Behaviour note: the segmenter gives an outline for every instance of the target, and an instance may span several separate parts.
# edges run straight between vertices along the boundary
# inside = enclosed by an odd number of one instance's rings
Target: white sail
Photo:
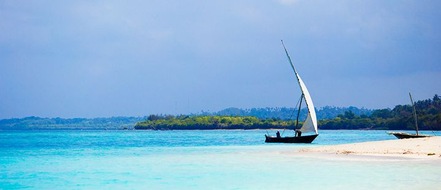
[[[317,121],[315,109],[309,92],[300,76],[298,74],[285,47],[282,40],[282,45],[284,46],[285,52],[287,56],[293,70],[295,74],[302,92],[305,99],[306,105],[307,103],[308,114],[307,118],[304,122],[302,127],[301,127],[300,131],[305,132],[315,132],[315,134],[318,134],[317,123]]]
[[[300,130],[303,132],[313,132],[316,134],[318,134],[317,123],[317,121],[315,109],[310,95],[308,90],[305,85],[303,81],[298,74],[293,65],[294,72],[295,72],[301,89],[305,99],[306,105],[307,103],[308,114],[307,118],[304,122],[303,125]]]

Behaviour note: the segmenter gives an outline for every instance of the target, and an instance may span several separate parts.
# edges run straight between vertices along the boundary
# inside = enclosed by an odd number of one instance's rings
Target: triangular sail
[[[295,74],[302,92],[307,106],[308,112],[308,116],[300,130],[300,131],[305,132],[313,132],[318,135],[317,122],[317,121],[315,109],[313,104],[312,99],[306,86],[301,78],[298,74],[285,47],[282,40],[282,44],[284,48],[290,64]]]
[[[296,73],[298,81],[300,85],[300,87],[304,96],[308,111],[308,115],[307,118],[303,124],[302,128],[300,130],[303,132],[313,132],[317,134],[318,134],[317,123],[317,121],[315,109],[310,95],[308,90],[300,77],[297,73],[295,69],[294,70],[295,74]]]

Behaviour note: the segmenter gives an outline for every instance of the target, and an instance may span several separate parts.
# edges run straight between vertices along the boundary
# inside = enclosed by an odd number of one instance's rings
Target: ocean
[[[418,160],[380,159],[376,160],[350,159],[332,159],[333,155],[318,157],[292,153],[301,148],[348,143],[396,139],[384,131],[342,130],[334,131],[321,130],[320,134],[312,144],[264,144],[264,136],[267,132],[273,135],[276,131],[254,130],[175,131],[74,131],[0,131],[0,189],[439,189],[441,185],[441,162]],[[286,135],[293,132],[280,131]]]

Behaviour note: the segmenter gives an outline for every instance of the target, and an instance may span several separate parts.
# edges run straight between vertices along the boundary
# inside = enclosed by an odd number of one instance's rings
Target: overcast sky
[[[419,0],[386,1],[382,0],[357,1],[299,0],[227,0],[223,1],[177,0],[84,1],[78,0],[51,1],[39,0],[0,0],[0,118],[35,116],[46,117],[83,117],[142,116],[152,114],[183,114],[203,111],[217,111],[230,107],[244,108],[261,107],[294,107],[300,95],[300,90],[279,41],[283,39],[298,71],[308,87],[317,108],[325,106],[380,108],[391,108],[398,104],[409,104],[408,92],[412,92],[415,100],[428,99],[441,92],[441,1]]]

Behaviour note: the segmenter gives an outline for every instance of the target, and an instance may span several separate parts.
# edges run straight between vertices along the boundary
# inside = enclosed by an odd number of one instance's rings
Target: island
[[[283,107],[281,108],[253,108],[249,109],[229,108],[216,112],[203,112],[195,114],[181,115],[153,114],[148,116],[132,117],[84,118],[45,118],[33,116],[22,118],[0,119],[0,130],[130,130],[134,129],[139,130],[204,130],[227,129],[241,129],[245,130],[256,129],[294,129],[301,126],[302,122],[296,123],[297,113],[296,109]],[[412,105],[407,105],[398,105],[393,108],[373,109],[350,107],[344,107],[346,108],[326,106],[316,110],[318,121],[318,129],[324,130],[414,130],[414,120],[412,116]],[[420,100],[415,102],[416,111],[418,116],[418,125],[420,130],[428,130],[432,131],[441,130],[441,99],[436,93],[432,99]],[[303,121],[306,116],[306,110],[300,110],[299,121]]]
[[[247,110],[234,110],[229,116],[209,115],[194,115],[190,116],[186,115],[177,116],[169,115],[150,115],[147,120],[136,123],[134,128],[140,130],[202,130],[225,129],[242,129],[246,130],[253,129],[295,129],[300,127],[303,123],[297,121],[292,113],[290,118],[286,118],[274,117],[270,118],[262,117],[259,118],[257,114],[253,115],[247,114]],[[374,110],[369,114],[356,114],[350,108],[333,118],[328,118],[322,116],[326,115],[323,110],[318,110],[319,119],[318,123],[319,129],[326,130],[346,129],[355,130],[365,129],[374,130],[414,130],[414,121],[412,115],[412,105],[398,105],[391,109],[378,109]],[[436,94],[432,99],[422,100],[415,103],[419,119],[420,130],[441,130],[441,98]],[[299,117],[306,117],[305,113]]]

